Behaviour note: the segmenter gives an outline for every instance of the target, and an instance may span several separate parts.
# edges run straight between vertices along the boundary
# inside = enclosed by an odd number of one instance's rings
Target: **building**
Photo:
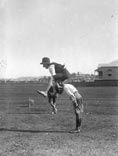
[[[116,80],[114,81],[118,80],[118,60],[115,61],[108,64],[102,64],[98,65],[98,67],[95,71],[96,78],[94,79],[99,80]]]

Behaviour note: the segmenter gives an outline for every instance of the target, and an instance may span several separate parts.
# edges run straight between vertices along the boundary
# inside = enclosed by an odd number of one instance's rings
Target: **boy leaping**
[[[51,87],[53,87],[51,86],[55,87],[56,83],[61,83],[62,85],[64,81],[68,79],[70,74],[69,72],[65,67],[65,65],[62,65],[58,63],[54,62],[50,62],[50,59],[48,57],[44,57],[43,59],[42,57],[42,62],[39,64],[42,64],[44,68],[49,69],[49,71],[51,75],[50,81],[47,87],[46,91],[42,91],[38,90],[37,92],[45,97],[46,97],[50,88]]]

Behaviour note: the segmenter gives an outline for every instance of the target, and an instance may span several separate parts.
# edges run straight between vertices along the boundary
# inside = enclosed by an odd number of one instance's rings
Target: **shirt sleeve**
[[[53,64],[49,66],[49,71],[51,75],[52,76],[56,75],[55,69],[55,65]]]
[[[68,87],[65,85],[64,88],[64,90],[69,97],[74,96],[72,90]]]
[[[69,84],[65,84],[64,90],[68,96],[69,96],[72,101],[72,102],[76,103],[76,98],[73,91],[73,87],[69,86],[67,85]]]

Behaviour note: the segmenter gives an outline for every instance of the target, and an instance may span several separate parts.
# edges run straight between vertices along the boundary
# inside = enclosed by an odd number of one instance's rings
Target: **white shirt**
[[[55,65],[53,64],[49,66],[49,71],[51,75],[52,76],[56,75],[55,69]]]
[[[53,76],[56,75],[55,69],[55,65],[53,64],[49,66],[49,71],[51,75],[50,80],[48,87],[49,90],[50,86],[52,86],[53,84]]]
[[[72,101],[73,102],[77,104],[77,99],[80,98],[81,98],[81,96],[76,88],[71,84],[64,84],[64,90],[68,96],[69,96]]]
[[[68,94],[66,95],[70,95],[69,96],[74,94],[74,93],[78,91],[72,84],[64,84],[64,91]]]

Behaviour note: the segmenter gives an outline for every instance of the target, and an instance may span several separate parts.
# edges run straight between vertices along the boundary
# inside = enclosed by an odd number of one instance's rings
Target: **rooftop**
[[[117,66],[118,68],[118,60],[116,60],[114,61],[109,63],[101,64],[98,65],[98,68],[103,67],[112,67],[110,66],[115,67]]]

